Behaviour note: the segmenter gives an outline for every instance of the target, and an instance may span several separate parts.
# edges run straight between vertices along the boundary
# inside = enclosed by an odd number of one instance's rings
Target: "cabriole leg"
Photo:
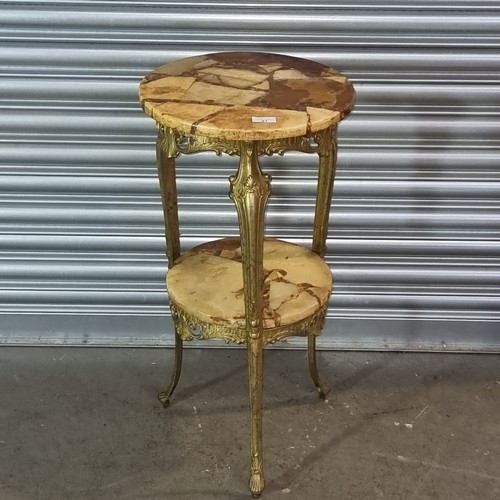
[[[264,488],[262,441],[262,374],[263,340],[262,335],[263,253],[264,218],[266,203],[270,193],[270,177],[262,173],[259,165],[257,144],[240,142],[240,162],[237,175],[230,178],[231,187],[230,195],[234,202],[238,213],[241,241],[243,276],[248,356],[250,416],[251,469],[249,487],[254,498],[260,496]]]
[[[308,335],[308,360],[310,373],[313,381],[319,394],[320,398],[324,400],[331,389],[325,384],[321,380],[319,376],[317,365],[316,354],[316,335]]]
[[[183,342],[181,338],[178,334],[176,329],[175,337],[174,360],[174,370],[172,373],[170,384],[166,390],[158,394],[158,398],[165,408],[169,407],[171,397],[176,387],[180,377],[182,365],[183,349]]]
[[[312,250],[320,256],[324,257],[326,250],[326,245],[330,207],[332,198],[337,154],[336,127],[332,127],[324,130],[316,134],[315,138],[318,145],[319,166],[313,236]],[[308,360],[310,373],[313,381],[318,391],[320,398],[325,399],[330,389],[320,380],[317,367],[316,354],[316,336],[312,334],[308,336]]]
[[[176,144],[174,130],[158,125],[158,131],[157,146],[156,150],[157,154],[157,165],[164,216],[166,245],[166,252],[168,260],[168,266],[173,267],[175,260],[180,256],[180,238],[178,208],[178,201],[176,183],[176,176],[175,159],[179,152]],[[170,402],[170,398],[176,387],[181,374],[183,342],[175,326],[174,370],[172,374],[171,381],[166,391],[159,393],[158,397],[164,407],[168,407]]]

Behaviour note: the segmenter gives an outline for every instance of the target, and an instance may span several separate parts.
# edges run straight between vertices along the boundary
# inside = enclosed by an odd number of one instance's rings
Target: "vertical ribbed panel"
[[[331,220],[328,258],[336,281],[322,347],[356,348],[500,350],[500,2],[466,0],[450,2],[441,0],[333,2],[141,1],[80,1],[0,1],[0,343],[137,344],[147,346],[171,341],[171,330],[164,287],[165,262],[162,215],[155,168],[155,126],[139,109],[136,89],[142,77],[157,65],[178,58],[214,51],[261,50],[305,57],[334,66],[353,79],[358,95],[355,111],[339,128],[339,161]],[[200,154],[179,161],[179,184],[183,243],[187,246],[236,231],[236,217],[227,193],[227,176],[235,172],[235,159]],[[262,165],[273,175],[273,194],[268,213],[268,234],[309,245],[314,189],[315,157],[291,153],[282,158],[265,158]]]

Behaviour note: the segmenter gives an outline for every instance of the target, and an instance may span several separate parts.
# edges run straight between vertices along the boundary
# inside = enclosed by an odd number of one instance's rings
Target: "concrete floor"
[[[35,348],[0,348],[0,496],[1,500],[186,499],[247,499],[248,462],[246,352],[237,349],[187,350],[181,382],[169,409],[164,410],[156,399],[156,392],[168,378],[173,352],[161,349]],[[264,428],[265,462],[267,485],[263,498],[289,500],[322,499],[500,499],[500,355],[477,355],[320,352],[319,357],[320,370],[333,389],[328,401],[319,400],[310,381],[304,351],[267,350],[265,360],[265,405]]]

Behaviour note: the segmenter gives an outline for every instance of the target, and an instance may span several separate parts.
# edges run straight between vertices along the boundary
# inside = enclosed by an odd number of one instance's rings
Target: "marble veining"
[[[204,244],[190,250],[179,257],[167,274],[167,287],[172,301],[186,311],[204,321],[242,328],[245,328],[245,314],[240,239],[229,238]],[[330,269],[321,258],[309,250],[302,247],[278,240],[266,239],[264,243],[263,329],[268,329],[295,323],[315,314],[327,303],[332,288],[332,277]]]
[[[355,92],[349,80],[334,69],[319,63],[299,58],[269,53],[241,52],[226,52],[193,57],[172,62],[161,66],[145,77],[140,86],[140,100],[144,111],[162,125],[193,135],[197,134],[234,140],[274,139],[307,135],[324,129],[340,121],[350,112],[354,104]],[[254,120],[255,117],[274,117],[275,121],[262,123]]]

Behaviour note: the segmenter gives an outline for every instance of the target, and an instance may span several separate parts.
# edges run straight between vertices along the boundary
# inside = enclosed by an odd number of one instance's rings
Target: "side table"
[[[332,68],[312,61],[276,54],[248,52],[227,52],[192,57],[165,64],[146,76],[140,85],[140,102],[144,111],[156,121],[158,130],[157,151],[158,171],[163,204],[168,263],[167,287],[175,331],[175,365],[169,387],[159,395],[160,401],[167,407],[180,376],[183,340],[217,338],[247,345],[249,378],[250,416],[250,491],[257,498],[264,489],[262,441],[262,370],[263,346],[291,336],[307,336],[309,369],[320,396],[324,399],[329,389],[319,378],[316,360],[316,338],[321,332],[332,287],[332,275],[324,260],[329,215],[336,161],[336,126],[353,108],[355,92],[347,78]],[[239,156],[239,169],[230,179],[230,197],[234,202],[238,216],[240,236],[205,243],[181,254],[176,185],[175,158],[182,154],[190,154],[204,151]],[[319,163],[312,250],[280,240],[264,238],[265,210],[270,191],[271,177],[261,171],[258,156],[280,154],[290,150],[319,154]]]

